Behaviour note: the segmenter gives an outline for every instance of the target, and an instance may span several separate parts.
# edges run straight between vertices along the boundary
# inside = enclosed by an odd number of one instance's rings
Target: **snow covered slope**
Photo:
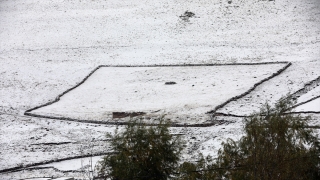
[[[164,115],[175,123],[191,124],[210,120],[210,116],[207,113],[215,109],[215,107],[225,102],[231,98],[247,92],[257,84],[271,77],[277,72],[285,68],[287,64],[260,64],[256,65],[195,66],[139,67],[101,67],[90,76],[81,85],[61,96],[53,103],[27,113],[31,115],[40,115],[44,117],[63,118],[82,120],[90,120],[106,122],[115,120],[113,113],[142,113],[143,117],[147,118],[158,117]]]
[[[240,62],[313,60],[320,56],[319,22],[320,4],[318,0],[281,0],[277,1],[255,0],[233,0],[230,5],[227,0],[205,0],[201,1],[187,0],[161,0],[157,1],[143,0],[52,0],[48,1],[30,0],[26,1],[18,0],[2,0],[0,9],[1,19],[0,23],[1,57],[35,60],[67,61],[74,60],[82,62],[93,61],[116,64],[159,64],[215,62],[223,63],[230,62]],[[188,9],[196,15],[184,21],[179,17]]]
[[[277,78],[267,82],[242,99],[230,103],[221,111],[250,113],[251,106],[257,110],[261,102],[301,88],[307,83],[320,76],[319,66],[320,44],[320,0],[232,0],[230,4],[225,0],[156,0],[46,0],[0,0],[0,151],[0,171],[50,160],[77,156],[82,154],[80,147],[86,145],[89,139],[88,134],[93,134],[95,138],[102,137],[105,131],[112,132],[115,127],[93,124],[89,125],[73,122],[63,122],[39,118],[31,118],[22,115],[26,110],[54,100],[62,92],[75,86],[90,72],[100,65],[209,64],[270,62],[285,61],[293,62],[293,65]],[[199,152],[215,155],[221,141],[229,137],[238,138],[241,134],[241,119],[235,118],[231,120],[226,118],[221,120],[228,123],[223,125],[203,128],[171,128],[174,133],[184,133],[184,138],[190,141],[184,155],[186,159],[195,157]],[[20,179],[48,174],[60,177],[63,173],[56,171],[41,171],[37,172],[27,171],[5,174],[0,172],[0,179]],[[98,153],[105,151],[106,143],[97,142],[93,152]],[[187,10],[195,13],[193,17],[181,17]],[[53,145],[60,142],[69,142],[69,144]],[[270,89],[274,93],[267,93]]]

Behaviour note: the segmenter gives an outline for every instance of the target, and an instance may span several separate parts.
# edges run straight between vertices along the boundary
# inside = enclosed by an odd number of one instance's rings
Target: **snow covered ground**
[[[255,90],[243,97],[229,103],[217,111],[232,114],[249,114],[256,110],[267,100],[272,103],[284,94],[296,92],[309,82],[320,77],[320,0],[279,0],[275,1],[259,0],[234,0],[229,4],[227,0],[205,0],[201,1],[185,0],[160,0],[156,1],[142,0],[52,0],[48,1],[30,0],[1,0],[0,5],[0,158],[0,179],[20,179],[32,177],[73,176],[72,172],[60,171],[56,169],[34,169],[12,172],[2,172],[6,169],[31,165],[35,163],[48,163],[54,160],[64,159],[84,155],[108,152],[108,142],[104,135],[107,132],[113,132],[116,126],[64,121],[32,117],[22,115],[27,110],[54,100],[58,95],[80,83],[92,70],[100,65],[160,65],[253,63],[287,61],[293,64],[280,74],[258,86]],[[181,133],[188,142],[184,155],[184,159],[193,159],[200,153],[215,155],[222,141],[229,137],[238,139],[241,135],[241,118],[219,117],[222,123],[211,127],[170,128],[173,133]],[[196,13],[194,17],[180,18],[186,10]],[[231,70],[227,77],[237,79],[238,74]],[[227,94],[221,93],[221,96],[217,94],[218,101],[224,101]],[[319,91],[314,90],[312,97],[319,96]],[[313,121],[317,121],[320,117],[315,114]],[[88,142],[92,142],[93,146],[89,146]],[[254,84],[251,80],[247,84]]]
[[[300,96],[297,100],[297,104],[295,108],[294,107],[293,112],[320,112],[320,87],[319,85],[317,86],[306,93]]]
[[[263,65],[237,65],[215,66],[181,66],[159,67],[103,67],[94,72],[84,83],[60,97],[58,101],[30,112],[32,114],[47,116],[67,118],[83,120],[108,121],[114,121],[113,112],[143,112],[143,118],[159,117],[165,114],[172,122],[186,124],[199,123],[210,120],[210,116],[206,113],[211,111],[217,106],[227,101],[230,97],[234,97],[247,91],[259,82],[270,77],[274,73],[278,71],[286,65],[284,64],[271,64]]]
[[[275,78],[271,79],[257,87],[254,91],[244,97],[237,100],[229,103],[225,106],[218,110],[218,112],[237,115],[249,115],[259,110],[261,106],[267,102],[270,104],[274,103],[282,97],[288,94],[292,94],[301,89],[308,83],[316,79],[320,76],[320,60],[316,60],[307,63],[303,62],[295,62],[287,69],[282,73]],[[318,86],[308,89],[310,92],[308,96],[312,97],[316,96],[320,94],[317,90]],[[304,95],[299,98],[297,103],[300,103],[300,98],[307,99],[308,97],[302,98],[308,95]],[[320,84],[320,82],[316,83]]]
[[[316,112],[320,112],[320,98],[316,98],[318,99],[315,99],[311,101],[306,103],[299,106],[294,109],[294,112],[309,112],[307,111]]]
[[[320,95],[320,86],[318,86],[313,89],[304,94],[298,98],[297,103],[300,103],[305,102],[311,99],[315,98]]]

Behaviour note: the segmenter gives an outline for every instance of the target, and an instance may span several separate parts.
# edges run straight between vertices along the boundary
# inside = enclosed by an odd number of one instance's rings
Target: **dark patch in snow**
[[[144,112],[113,112],[112,115],[113,118],[119,118],[132,117],[130,118],[143,115],[147,114]]]
[[[169,82],[165,82],[165,85],[173,85],[178,83],[171,81]]]
[[[56,143],[44,143],[30,144],[31,145],[58,145],[69,144],[73,142],[58,142]]]
[[[195,16],[195,13],[192,12],[187,10],[187,12],[186,10],[184,14],[179,16],[181,19],[188,22],[190,20],[188,19]]]

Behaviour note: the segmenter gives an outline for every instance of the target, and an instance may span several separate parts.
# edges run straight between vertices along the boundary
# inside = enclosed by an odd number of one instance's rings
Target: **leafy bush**
[[[210,157],[212,156],[207,156],[205,159],[202,154],[200,154],[196,163],[186,162],[182,163],[179,168],[179,175],[177,178],[177,180],[212,180],[216,178],[217,176],[217,172],[212,170],[216,168],[216,165],[212,163],[213,161],[214,160]]]
[[[115,132],[115,135],[107,135],[111,140],[111,146],[115,154],[107,156],[101,162],[100,176],[117,180],[131,179],[150,180],[155,180],[168,179],[176,170],[178,166],[178,163],[183,145],[183,143],[178,136],[173,136],[170,134],[168,129],[169,123],[161,119],[159,121],[159,125],[155,126],[150,126],[148,127],[141,123],[134,121],[130,122],[121,133]]]
[[[216,167],[219,167],[220,178],[224,178],[236,180],[244,180],[257,179],[261,180],[268,179],[286,180],[303,179],[320,179],[319,172],[320,159],[319,158],[319,145],[318,138],[313,133],[312,129],[306,128],[309,117],[305,118],[298,115],[293,115],[287,112],[292,105],[292,101],[284,100],[280,100],[273,109],[267,104],[260,112],[244,120],[245,124],[244,129],[245,135],[237,142],[230,139],[223,144],[223,148],[219,152],[219,156],[216,163]]]
[[[157,180],[173,179],[180,180],[215,180],[219,179],[246,180],[271,180],[275,179],[280,180],[320,179],[320,146],[317,136],[314,135],[313,130],[307,127],[307,123],[311,118],[291,114],[289,108],[292,107],[293,101],[281,100],[272,108],[267,104],[257,113],[248,118],[244,118],[244,136],[238,141],[228,139],[218,153],[218,157],[215,160],[210,157],[205,158],[201,155],[196,163],[187,162],[179,163],[183,142],[177,137],[170,135],[168,128],[169,124],[159,119],[159,125],[148,127],[135,121],[128,124],[122,133],[115,132],[115,135],[108,135],[111,139],[111,146],[115,154],[106,156],[101,163],[100,175],[107,179],[122,180],[126,179]]]

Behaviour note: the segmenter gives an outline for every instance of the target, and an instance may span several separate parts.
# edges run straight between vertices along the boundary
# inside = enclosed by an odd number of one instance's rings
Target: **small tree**
[[[159,125],[155,126],[150,126],[148,127],[141,123],[132,120],[125,128],[123,132],[119,133],[116,131],[114,135],[107,135],[111,140],[111,146],[115,154],[106,156],[101,162],[100,176],[117,180],[133,179],[146,180],[159,180],[166,179],[174,173],[177,167],[183,145],[183,143],[178,136],[174,136],[170,135],[168,127],[169,123],[161,119],[159,121]]]
[[[291,115],[288,110],[292,105],[292,101],[286,100],[280,100],[272,109],[268,104],[258,113],[244,120],[245,123],[244,130],[245,135],[237,142],[229,139],[223,144],[223,148],[219,152],[219,156],[217,162],[217,167],[219,167],[220,178],[225,178],[234,180],[243,179],[249,180],[253,179],[260,180],[273,180],[316,179],[320,179],[319,172],[320,159],[319,158],[319,143],[317,138],[313,133],[312,129],[307,128],[307,122],[310,118],[304,118],[298,115]]]

